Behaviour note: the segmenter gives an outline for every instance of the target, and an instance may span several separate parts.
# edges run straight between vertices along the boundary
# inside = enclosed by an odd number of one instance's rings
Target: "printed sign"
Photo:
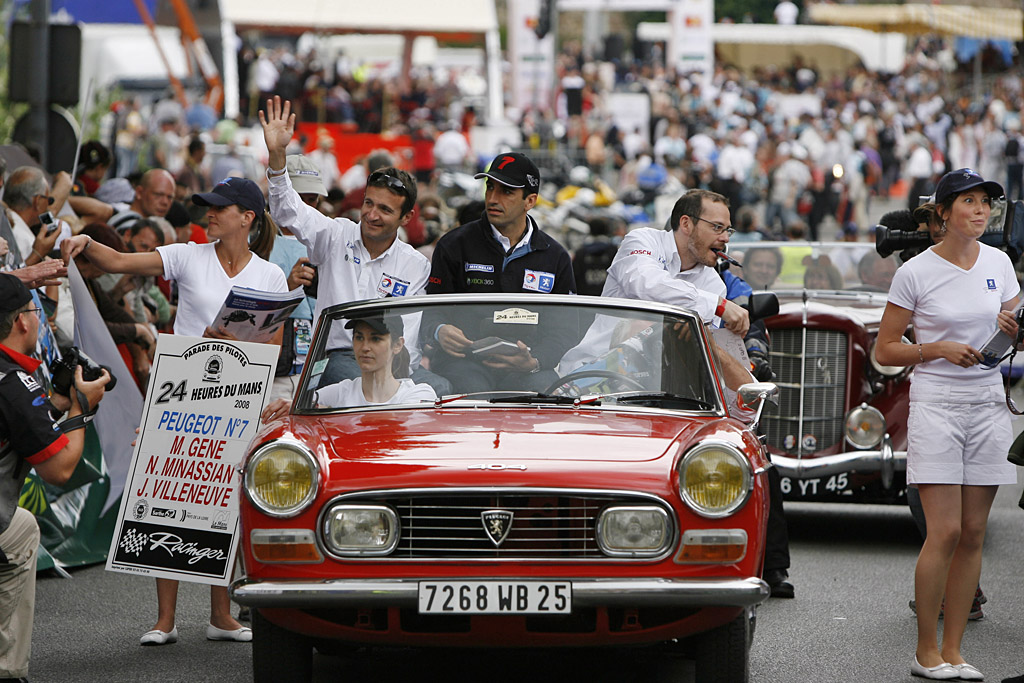
[[[238,499],[240,492],[240,466],[245,450],[259,423],[259,416],[272,384],[279,346],[170,335],[160,335],[138,436],[107,561],[107,570],[216,585],[229,585],[237,545]]]

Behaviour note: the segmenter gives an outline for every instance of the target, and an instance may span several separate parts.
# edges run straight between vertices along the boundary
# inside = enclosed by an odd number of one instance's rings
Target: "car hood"
[[[654,460],[664,455],[678,440],[687,440],[713,418],[599,410],[491,408],[456,408],[435,410],[402,410],[349,413],[316,418],[319,440],[328,446],[335,458],[362,461],[385,459],[391,463],[475,462],[498,459],[505,462],[544,461],[636,462]]]

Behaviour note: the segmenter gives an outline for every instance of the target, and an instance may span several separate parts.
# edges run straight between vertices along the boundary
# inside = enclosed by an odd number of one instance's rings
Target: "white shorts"
[[[1010,414],[1005,403],[1004,388],[1000,385],[977,386],[941,385],[915,382],[911,384],[908,426],[907,480],[911,484],[999,485],[1017,483],[1017,468],[1006,459],[1013,438]]]

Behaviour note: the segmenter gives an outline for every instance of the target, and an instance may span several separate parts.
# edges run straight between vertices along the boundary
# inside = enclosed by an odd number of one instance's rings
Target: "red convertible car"
[[[291,413],[266,425],[254,440],[244,463],[241,514],[245,574],[231,586],[234,600],[253,609],[254,680],[272,682],[309,680],[314,647],[328,653],[339,645],[481,647],[588,647],[666,644],[667,649],[695,658],[698,681],[746,681],[755,609],[769,594],[762,572],[767,509],[766,452],[751,427],[729,414],[741,406],[755,416],[776,390],[773,384],[746,384],[735,394],[725,391],[708,333],[694,314],[671,306],[586,297],[510,295],[486,299],[453,295],[380,300],[334,307],[323,314]],[[383,369],[379,363],[401,336],[407,343],[417,329],[435,330],[440,320],[457,325],[474,344],[465,354],[481,363],[495,354],[528,352],[539,361],[535,372],[495,372],[489,390],[435,397],[431,388],[403,378],[405,367]],[[328,340],[349,331],[363,377],[321,387]],[[364,381],[375,387],[399,384],[392,397],[368,392]],[[558,363],[571,349],[575,360],[570,369]]]
[[[780,313],[766,320],[770,339],[770,359],[780,393],[777,407],[768,407],[762,422],[773,464],[779,469],[784,497],[788,500],[830,502],[905,503],[907,425],[911,368],[883,366],[874,359],[874,346],[890,283],[900,263],[895,255],[880,257],[871,243],[754,242],[731,245],[728,253],[743,264],[737,271],[753,288],[773,290],[779,298]]]

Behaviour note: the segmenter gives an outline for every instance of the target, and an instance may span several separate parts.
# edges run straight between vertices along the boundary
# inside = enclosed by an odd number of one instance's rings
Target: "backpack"
[[[1007,160],[1017,161],[1019,156],[1020,148],[1020,139],[1015,135],[1011,135],[1008,139],[1004,151],[1004,155]]]

